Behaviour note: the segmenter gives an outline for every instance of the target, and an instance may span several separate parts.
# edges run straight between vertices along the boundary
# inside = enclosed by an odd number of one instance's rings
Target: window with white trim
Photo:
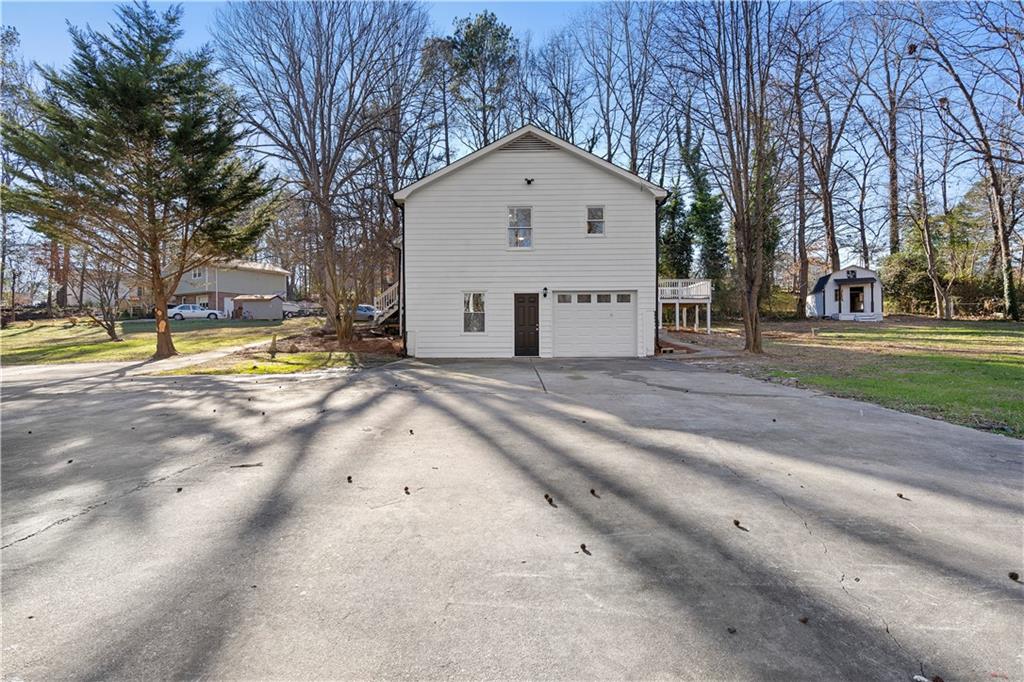
[[[508,207],[508,248],[532,248],[532,209],[529,207]]]
[[[577,294],[577,303],[591,303],[592,298],[590,293],[586,294]]]
[[[557,303],[572,303],[572,298],[571,294],[557,294]]]
[[[587,206],[587,223],[586,232],[588,236],[603,236],[605,233],[604,206]]]
[[[191,279],[195,280],[198,279],[205,279],[205,273],[204,268],[196,268],[191,271]]]
[[[616,295],[616,303],[631,303],[631,294],[623,294],[621,293]]]
[[[485,296],[483,292],[466,292],[464,295],[464,314],[463,331],[466,333],[483,333],[485,330]]]
[[[597,294],[597,303],[611,303],[611,294]]]

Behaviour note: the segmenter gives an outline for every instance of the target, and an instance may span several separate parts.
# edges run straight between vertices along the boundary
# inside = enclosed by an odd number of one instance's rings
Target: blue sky
[[[23,56],[26,61],[56,66],[63,65],[70,56],[71,46],[66,24],[81,26],[88,24],[97,29],[103,29],[114,20],[115,2],[12,2],[4,0],[0,6],[3,24],[14,26],[21,35]],[[530,34],[535,44],[565,26],[588,3],[578,2],[437,2],[427,4],[436,33],[449,34],[454,19],[490,9],[522,38]],[[210,30],[219,2],[184,2],[184,36],[181,46],[187,48],[199,47],[211,39]],[[163,7],[170,3],[152,2],[155,7]]]

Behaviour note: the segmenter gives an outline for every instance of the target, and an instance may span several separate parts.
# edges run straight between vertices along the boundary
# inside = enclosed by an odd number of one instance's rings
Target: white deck
[[[666,305],[674,307],[676,329],[689,326],[689,309],[694,309],[693,330],[697,331],[700,327],[700,314],[702,306],[705,311],[705,331],[710,334],[711,305],[713,289],[711,280],[703,279],[666,279],[659,281],[658,291],[659,305],[659,328],[664,328],[664,310]]]

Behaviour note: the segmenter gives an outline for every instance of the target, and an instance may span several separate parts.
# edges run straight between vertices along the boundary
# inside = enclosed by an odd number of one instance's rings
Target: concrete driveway
[[[915,675],[953,679],[1024,679],[1024,586],[1008,579],[1008,571],[1024,572],[1024,451],[1021,441],[665,360],[401,363],[359,372],[296,378],[142,377],[115,366],[8,370],[4,376],[2,457],[3,673],[5,679],[231,678],[238,679],[407,678],[909,680]]]

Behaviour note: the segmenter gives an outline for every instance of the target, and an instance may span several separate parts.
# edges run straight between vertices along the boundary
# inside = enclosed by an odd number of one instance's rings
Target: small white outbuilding
[[[876,272],[860,266],[849,266],[820,277],[806,300],[806,315],[810,318],[826,318],[853,321],[883,321],[883,292],[881,282]]]

